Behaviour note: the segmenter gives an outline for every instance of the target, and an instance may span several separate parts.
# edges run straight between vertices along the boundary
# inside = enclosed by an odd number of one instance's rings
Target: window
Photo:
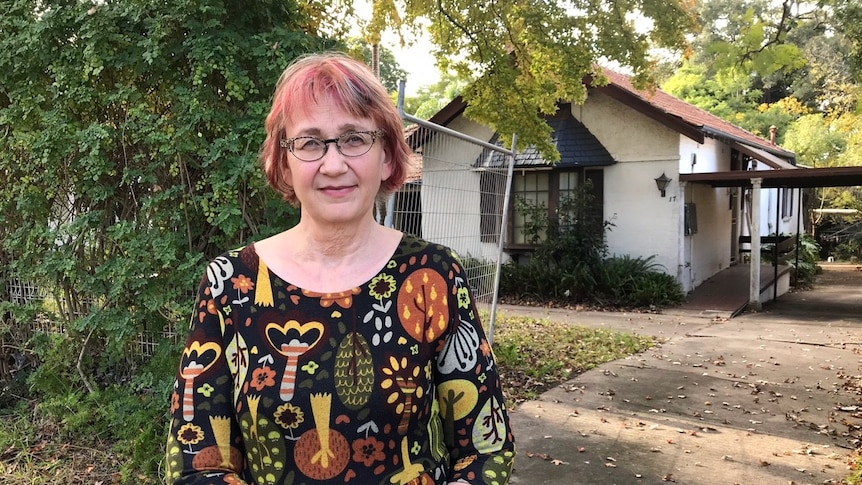
[[[552,173],[548,171],[540,172],[532,171],[528,172],[522,171],[515,174],[513,180],[512,194],[515,204],[513,213],[511,237],[509,239],[511,243],[524,245],[535,244],[544,239],[545,235],[544,231],[541,227],[542,221],[531,211],[538,210],[544,210],[546,214],[550,214],[549,200],[550,196],[550,181]]]
[[[503,212],[505,188],[507,177],[505,172],[490,170],[483,170],[480,174],[480,240],[483,242],[498,243],[501,229],[501,221]]]
[[[595,214],[594,220],[587,221],[591,227],[601,228],[603,196],[603,171],[599,169],[590,169],[576,168],[567,170],[516,171],[513,179],[510,214],[508,245],[515,248],[529,248],[538,245],[546,238],[547,221],[554,221],[564,225],[574,224],[580,216],[587,217],[589,214],[578,214],[574,212],[586,204],[590,214]],[[590,200],[583,204],[576,200],[579,195],[579,190],[586,181],[590,181],[589,192]]]
[[[781,188],[781,216],[786,219],[792,217],[793,213],[794,205],[794,196],[793,198],[794,190],[791,188]]]

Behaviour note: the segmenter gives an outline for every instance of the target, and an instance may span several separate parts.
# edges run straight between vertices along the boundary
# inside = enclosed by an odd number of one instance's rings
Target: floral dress
[[[167,483],[172,484],[412,484],[441,484],[460,479],[473,483],[504,484],[509,481],[514,459],[514,442],[494,357],[479,320],[462,265],[448,248],[405,235],[387,265],[367,284],[339,293],[320,294],[296,287],[270,271],[251,246],[226,253],[209,263],[178,372],[171,407],[172,417],[167,446]]]

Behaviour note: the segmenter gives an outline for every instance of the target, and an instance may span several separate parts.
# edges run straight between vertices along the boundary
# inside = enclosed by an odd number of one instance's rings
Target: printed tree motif
[[[294,460],[297,466],[305,475],[315,480],[328,480],[342,472],[347,465],[350,454],[350,447],[345,437],[340,433],[330,428],[331,408],[332,395],[327,393],[310,395],[315,429],[305,432],[297,442],[294,451]]]
[[[424,467],[420,464],[415,464],[411,462],[408,443],[408,439],[405,435],[402,440],[401,445],[401,452],[403,464],[403,469],[390,478],[390,483],[404,485],[411,483],[423,474]]]
[[[217,343],[213,342],[202,343],[198,341],[194,341],[183,352],[182,360],[180,368],[180,376],[185,380],[182,403],[183,409],[183,419],[188,422],[194,420],[194,380],[208,370],[216,361],[221,355],[221,349]]]
[[[400,360],[393,356],[389,360],[389,367],[385,367],[381,370],[386,377],[381,383],[382,389],[391,391],[387,399],[388,404],[398,403],[394,411],[402,416],[398,426],[398,433],[402,435],[407,433],[410,420],[419,407],[413,403],[414,396],[421,399],[424,393],[424,388],[417,383],[417,379],[421,373],[421,367],[416,365],[409,369],[407,358],[403,356]]]
[[[301,324],[297,320],[292,320],[283,325],[271,323],[266,326],[266,336],[273,348],[286,358],[285,370],[282,379],[280,389],[280,396],[283,401],[288,402],[293,398],[296,384],[299,357],[314,348],[324,335],[324,327],[322,323],[314,321]]]
[[[397,301],[399,318],[402,325],[409,335],[421,342],[430,342],[437,338],[447,329],[449,321],[449,298],[447,284],[443,277],[437,272],[423,267],[408,276],[399,290]]]
[[[438,388],[441,411],[446,436],[450,439],[455,436],[455,432],[454,425],[455,421],[462,419],[468,415],[474,408],[478,402],[478,389],[471,381],[463,379],[456,379],[442,382]],[[449,441],[447,444],[451,447],[454,443]]]

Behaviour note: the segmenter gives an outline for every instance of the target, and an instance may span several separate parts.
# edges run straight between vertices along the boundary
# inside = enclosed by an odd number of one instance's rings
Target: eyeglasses
[[[376,139],[385,135],[382,131],[377,130],[373,131],[355,131],[346,133],[336,138],[326,139],[310,136],[302,136],[280,140],[280,146],[289,150],[299,160],[310,162],[317,161],[325,156],[330,143],[334,143],[339,153],[347,157],[356,157],[361,156],[369,152]]]

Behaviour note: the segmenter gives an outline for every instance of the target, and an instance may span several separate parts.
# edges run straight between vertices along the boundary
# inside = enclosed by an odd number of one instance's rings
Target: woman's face
[[[292,153],[288,153],[288,172],[285,179],[291,184],[300,203],[302,218],[309,217],[316,223],[340,225],[361,222],[372,217],[374,204],[381,183],[391,175],[391,163],[385,154],[383,141],[378,137],[366,154],[353,157],[342,155],[334,142],[326,144],[326,152],[318,161],[302,161]],[[296,112],[287,119],[287,138],[314,137],[324,140],[333,139],[352,132],[368,132],[378,130],[378,126],[370,119],[354,117],[340,108],[329,99],[322,99],[307,110],[308,114]],[[301,142],[297,140],[293,149],[299,153],[298,147]]]

